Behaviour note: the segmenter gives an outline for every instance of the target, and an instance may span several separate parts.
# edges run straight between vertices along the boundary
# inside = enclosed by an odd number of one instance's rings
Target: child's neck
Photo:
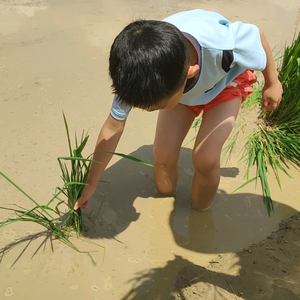
[[[188,41],[190,49],[191,58],[190,63],[191,66],[194,65],[198,64],[198,55],[196,51],[196,50],[192,44]]]

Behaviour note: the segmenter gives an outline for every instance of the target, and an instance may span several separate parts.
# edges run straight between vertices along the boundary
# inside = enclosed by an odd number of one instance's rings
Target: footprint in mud
[[[29,269],[25,269],[25,271],[24,269],[22,273],[25,275],[27,275],[31,273],[31,270]]]
[[[78,289],[78,285],[73,285],[69,287],[71,288],[69,289],[76,290]]]
[[[113,287],[113,285],[110,281],[106,280],[104,282],[103,289],[107,291],[112,289]]]
[[[94,291],[98,291],[99,289],[100,288],[96,285],[92,285],[94,286],[91,286],[91,289]]]
[[[79,268],[79,265],[77,264],[71,264],[68,268],[68,274],[73,273]]]
[[[107,276],[104,276],[104,280],[103,289],[106,290],[111,290],[113,288],[113,284],[110,282],[111,278],[109,275],[105,275]]]
[[[137,258],[130,257],[126,260],[130,263],[136,264],[141,262],[141,260]]]
[[[13,295],[14,294],[13,290],[11,286],[8,286],[5,291],[4,294],[5,297],[9,297]]]

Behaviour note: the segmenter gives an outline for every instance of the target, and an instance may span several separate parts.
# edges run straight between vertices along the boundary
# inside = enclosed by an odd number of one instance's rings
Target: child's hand
[[[94,187],[91,185],[86,185],[82,193],[80,198],[78,199],[74,205],[74,210],[76,210],[79,208],[87,209],[88,207],[89,199],[91,198],[95,191],[96,187]]]
[[[262,109],[264,109],[268,111],[271,111],[277,108],[281,100],[283,91],[282,86],[279,80],[276,81],[276,82],[269,85],[265,85],[262,91],[262,106],[261,104]]]

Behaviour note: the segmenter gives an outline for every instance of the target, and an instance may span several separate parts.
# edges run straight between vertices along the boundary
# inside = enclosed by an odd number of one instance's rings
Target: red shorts
[[[242,102],[246,100],[247,96],[253,92],[251,84],[255,83],[257,79],[253,72],[254,71],[246,70],[241,74],[234,79],[229,85],[225,87],[225,89],[210,102],[204,105],[188,106],[190,108],[195,112],[197,117],[203,110],[203,115],[218,104],[233,100],[238,97],[242,97]]]

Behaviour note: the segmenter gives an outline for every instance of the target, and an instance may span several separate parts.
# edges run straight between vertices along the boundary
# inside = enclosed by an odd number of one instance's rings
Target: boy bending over
[[[110,113],[99,134],[93,159],[102,162],[92,164],[86,186],[81,196],[75,204],[73,209],[87,208],[88,201],[95,191],[98,182],[112,156],[105,151],[114,152],[124,129],[126,119],[132,106],[149,111],[159,110],[156,132],[153,149],[154,155],[154,177],[157,191],[163,194],[171,194],[175,192],[178,175],[177,161],[182,143],[195,118],[203,110],[203,118],[193,148],[192,159],[195,170],[191,194],[191,208],[203,210],[210,206],[217,191],[220,179],[220,162],[221,150],[233,127],[241,104],[252,91],[251,85],[256,81],[253,70],[262,71],[265,83],[262,93],[262,109],[274,110],[281,100],[282,90],[270,48],[263,33],[255,25],[238,22],[231,23],[220,14],[203,10],[197,9],[175,14],[161,21],[147,20],[136,21],[126,26],[115,39],[111,49],[109,61],[109,70],[115,95]]]

